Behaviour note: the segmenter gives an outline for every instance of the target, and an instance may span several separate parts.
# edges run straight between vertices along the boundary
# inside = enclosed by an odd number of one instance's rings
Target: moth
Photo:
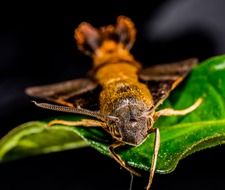
[[[135,170],[126,164],[116,152],[115,149],[125,145],[138,146],[144,142],[147,138],[148,134],[155,133],[154,149],[154,153],[152,157],[149,179],[147,189],[150,189],[155,171],[157,158],[160,145],[160,133],[158,128],[154,128],[154,122],[161,116],[184,115],[189,113],[196,109],[202,102],[201,98],[196,101],[193,105],[183,110],[176,110],[169,108],[156,111],[158,106],[167,98],[172,90],[178,85],[197,63],[197,59],[193,58],[178,62],[167,64],[155,65],[143,70],[141,65],[133,56],[130,52],[130,50],[134,43],[136,35],[136,30],[133,22],[128,18],[124,16],[118,16],[116,25],[110,25],[97,29],[88,23],[84,22],[79,25],[74,34],[79,49],[86,54],[92,57],[93,61],[93,68],[89,73],[88,77],[42,86],[30,87],[26,89],[26,93],[31,96],[47,100],[55,104],[33,102],[39,107],[52,110],[90,116],[93,119],[84,119],[77,121],[53,120],[48,125],[61,124],[71,126],[98,127],[102,128],[111,135],[115,142],[109,146],[109,150],[113,158],[124,168],[135,175],[140,175]]]

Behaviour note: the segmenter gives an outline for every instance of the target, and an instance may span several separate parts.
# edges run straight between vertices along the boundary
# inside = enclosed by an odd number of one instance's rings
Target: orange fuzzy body
[[[103,88],[103,89],[100,95],[100,112],[104,114],[109,114],[114,110],[114,106],[117,102],[130,98],[134,99],[143,103],[146,107],[150,107],[153,103],[152,97],[146,85],[139,82],[138,79],[138,74],[137,76],[138,69],[135,65],[123,62],[119,63],[117,63],[107,64],[99,68],[95,76],[98,81]]]
[[[129,18],[122,16],[118,17],[116,26],[108,25],[97,30],[88,23],[82,23],[75,31],[75,37],[77,41],[79,49],[92,56],[93,60],[93,76],[102,87],[99,100],[100,104],[100,112],[103,114],[110,114],[126,105],[137,105],[138,109],[142,109],[144,112],[154,105],[151,93],[146,85],[138,81],[138,73],[142,66],[137,62],[129,51],[135,40],[136,31],[133,22]]]

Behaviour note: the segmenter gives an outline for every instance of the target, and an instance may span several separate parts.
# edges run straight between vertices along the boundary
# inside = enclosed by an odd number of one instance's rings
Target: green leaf
[[[88,146],[88,143],[82,140],[82,138],[77,135],[71,128],[65,127],[59,126],[61,127],[48,127],[46,122],[40,122],[29,122],[21,125],[16,128],[0,140],[0,160],[3,161],[12,160],[31,155],[53,152],[70,149],[78,148]]]
[[[184,116],[162,117],[155,123],[154,127],[159,127],[161,136],[161,144],[157,164],[157,172],[162,173],[168,173],[174,170],[177,165],[179,160],[197,151],[225,143],[225,56],[218,56],[205,61],[197,66],[182,84],[172,92],[170,96],[160,108],[169,107],[177,109],[183,109],[193,104],[199,97],[203,97],[203,103],[196,110],[189,114]],[[102,153],[109,156],[108,146],[113,142],[111,137],[99,128],[70,127],[62,126],[56,126],[49,128],[46,127],[46,122],[31,122],[21,126],[14,130],[0,141],[0,160],[9,160],[30,155],[62,150],[70,148],[76,148],[76,144],[87,145],[84,141],[77,140],[77,134],[80,136],[92,146]],[[141,145],[137,147],[133,147],[127,146],[118,150],[118,152],[125,161],[132,166],[149,171],[151,158],[153,151],[154,134],[150,134],[145,142]],[[70,117],[61,117],[61,119],[76,120],[81,118],[72,116]]]

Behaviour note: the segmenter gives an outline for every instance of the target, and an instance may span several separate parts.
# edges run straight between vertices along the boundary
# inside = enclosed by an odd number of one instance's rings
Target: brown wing
[[[141,71],[139,77],[142,81],[146,81],[151,93],[153,97],[155,107],[157,107],[167,98],[169,94],[184,78],[192,69],[197,63],[198,62],[196,58],[192,58],[178,62],[167,64],[156,65],[145,69]]]
[[[90,79],[86,78],[82,78],[78,79],[72,80],[53,84],[41,86],[36,86],[27,88],[25,91],[29,96],[45,99],[53,102],[72,107],[76,104],[80,105],[88,102],[88,97],[93,99],[95,97],[92,94],[94,89],[96,89],[97,85],[97,83]],[[83,96],[84,98],[81,97]]]

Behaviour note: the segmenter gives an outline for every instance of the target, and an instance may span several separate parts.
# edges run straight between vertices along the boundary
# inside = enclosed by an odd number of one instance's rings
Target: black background
[[[131,17],[135,23],[138,31],[137,40],[132,51],[136,58],[146,66],[158,63],[174,61],[190,57],[197,57],[201,60],[225,52],[225,25],[223,21],[225,14],[222,10],[225,6],[222,0],[213,1],[207,0],[188,0],[182,1],[176,0],[170,1],[137,2],[133,3],[124,1],[105,2],[103,9],[100,5],[91,6],[86,1],[86,5],[74,5],[73,16],[56,16],[56,14],[42,15],[41,10],[37,13],[6,15],[0,18],[1,23],[0,30],[0,117],[1,124],[0,133],[1,137],[15,126],[27,121],[46,118],[55,114],[35,107],[30,102],[30,98],[24,94],[24,88],[31,85],[40,85],[84,76],[91,67],[91,59],[78,51],[73,39],[74,28],[82,21],[87,21],[98,27],[104,25],[115,23],[116,17],[121,14]],[[6,163],[0,165],[0,189],[36,189],[63,189],[67,190],[112,189],[128,189],[130,178],[129,173],[120,169],[117,163],[90,148],[73,150],[28,158]],[[176,170],[168,175],[160,175],[156,174],[152,189],[224,189],[225,167],[225,149],[223,145],[215,148],[199,152],[181,161]],[[147,182],[147,175],[142,178],[134,178],[133,189],[143,189]]]

